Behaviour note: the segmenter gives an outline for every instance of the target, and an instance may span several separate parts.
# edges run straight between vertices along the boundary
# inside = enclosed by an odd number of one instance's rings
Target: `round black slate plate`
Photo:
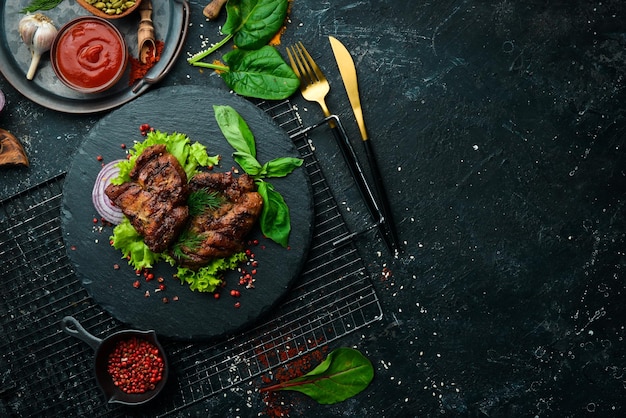
[[[263,112],[248,101],[224,91],[197,86],[176,86],[154,90],[104,117],[90,132],[75,157],[64,184],[62,214],[62,225],[66,247],[79,279],[96,301],[115,318],[137,329],[153,329],[162,336],[185,340],[207,339],[234,332],[258,320],[280,301],[297,278],[305,261],[312,233],[313,219],[313,202],[310,182],[303,166],[285,178],[269,180],[282,195],[290,209],[292,229],[288,250],[263,237],[257,227],[249,237],[260,242],[249,246],[258,262],[255,289],[248,289],[238,285],[240,274],[234,270],[226,275],[226,286],[217,300],[211,293],[194,292],[171,276],[175,270],[162,261],[153,270],[155,277],[165,277],[166,291],[156,292],[157,281],[145,282],[108,242],[113,229],[93,222],[98,216],[91,202],[91,191],[102,164],[126,156],[121,144],[131,147],[134,141],[142,141],[139,126],[145,122],[164,133],[180,132],[205,145],[210,155],[221,154],[222,161],[215,171],[227,171],[237,166],[232,159],[233,150],[224,138],[214,118],[213,105],[231,105],[245,119],[256,138],[258,160],[263,163],[277,157],[299,155],[286,133]],[[241,297],[235,299],[229,295],[229,289],[240,289]],[[142,287],[135,289],[132,283],[139,279]],[[168,297],[169,303],[163,303],[163,297]],[[97,156],[103,156],[103,162],[98,161]],[[240,308],[233,306],[238,300]],[[151,296],[144,297],[147,290]]]

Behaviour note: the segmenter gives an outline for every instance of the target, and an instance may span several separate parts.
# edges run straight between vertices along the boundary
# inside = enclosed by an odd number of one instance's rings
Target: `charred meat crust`
[[[185,203],[189,193],[185,171],[175,157],[166,151],[165,145],[161,144],[146,148],[137,159],[134,167],[130,173],[131,181],[118,186],[111,184],[105,189],[106,195],[119,207],[139,234],[143,236],[145,244],[153,251],[158,253],[166,250],[178,236],[185,225],[188,217],[188,209]]]
[[[262,198],[256,191],[256,186],[253,179],[247,173],[235,178],[231,172],[221,173],[213,173],[205,172],[194,175],[189,184],[190,192],[204,190],[217,193],[220,197],[222,202],[218,208],[206,210],[200,214],[190,218],[187,229],[189,233],[199,238],[199,242],[191,248],[184,245],[180,245],[180,253],[173,255],[181,265],[194,269],[201,267],[216,258],[223,258],[243,249],[244,239],[253,227],[261,212],[263,203]]]
[[[174,156],[167,151],[165,145],[160,144],[146,148],[138,158],[130,173],[131,181],[118,185],[110,184],[105,190],[106,195],[119,207],[135,229],[143,238],[146,245],[154,252],[161,253],[171,248],[184,230],[187,235],[195,237],[192,245],[183,241],[176,245],[177,251],[170,250],[170,254],[183,266],[194,269],[198,269],[214,259],[227,257],[243,249],[244,239],[256,222],[261,212],[263,203],[262,198],[256,191],[254,179],[246,174],[235,178],[231,172],[221,173],[204,172],[196,174],[187,184],[187,177],[183,168]],[[207,208],[198,215],[190,216],[187,201],[190,193],[202,190],[217,194],[221,204],[215,208]]]

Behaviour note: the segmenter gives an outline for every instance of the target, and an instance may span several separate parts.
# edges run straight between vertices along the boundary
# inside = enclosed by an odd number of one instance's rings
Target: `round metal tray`
[[[62,84],[53,72],[48,53],[43,56],[34,79],[30,81],[25,78],[30,61],[30,52],[19,36],[18,23],[22,15],[20,11],[29,4],[28,0],[5,2],[0,5],[0,21],[4,30],[0,34],[0,71],[10,84],[27,98],[47,108],[68,113],[83,114],[104,111],[117,107],[138,97],[159,81],[169,72],[179,55],[187,35],[190,8],[187,0],[158,1],[153,3],[153,21],[157,40],[162,40],[165,46],[160,59],[143,78],[130,85],[129,68],[118,84],[105,92],[94,94],[82,94],[74,91]],[[76,2],[66,1],[53,9],[42,13],[51,18],[56,26],[59,27],[76,17],[90,14]],[[139,15],[134,13],[126,17],[112,21],[125,36],[131,56],[137,57],[137,30],[139,22]]]

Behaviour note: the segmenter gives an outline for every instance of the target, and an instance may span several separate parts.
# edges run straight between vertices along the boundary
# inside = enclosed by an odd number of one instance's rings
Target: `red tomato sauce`
[[[114,29],[101,22],[91,20],[78,22],[62,34],[58,41],[56,52],[57,67],[68,82],[81,88],[90,89],[99,87],[116,78],[125,66],[125,46]]]

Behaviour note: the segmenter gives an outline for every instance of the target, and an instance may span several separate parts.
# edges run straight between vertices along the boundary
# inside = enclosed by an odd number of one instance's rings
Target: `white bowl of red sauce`
[[[79,92],[86,93],[96,93],[105,91],[118,83],[124,74],[128,60],[128,48],[121,32],[111,23],[105,19],[94,16],[82,16],[71,21],[61,27],[51,47],[51,61],[53,69],[58,78],[67,86]]]

